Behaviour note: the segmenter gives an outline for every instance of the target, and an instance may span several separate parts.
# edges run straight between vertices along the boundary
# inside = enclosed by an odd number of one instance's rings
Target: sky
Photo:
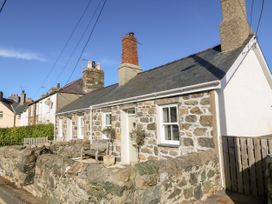
[[[118,67],[121,61],[121,40],[123,35],[133,31],[139,43],[138,47],[139,63],[143,70],[147,70],[220,44],[219,26],[222,18],[220,0],[116,0],[108,0],[102,14],[79,63],[70,81],[80,78],[88,60],[93,60],[100,64],[105,73],[105,86],[118,82]],[[83,37],[83,42],[79,40],[101,0],[49,0],[45,1],[29,0],[8,0],[0,16],[0,28],[1,32],[0,45],[0,88],[6,97],[13,93],[19,94],[23,88],[29,97],[36,99],[43,93],[47,92],[50,87],[54,86],[59,82],[62,86],[67,82],[91,30],[92,25]],[[272,1],[266,1],[258,34],[258,40],[269,65],[272,69],[272,28],[271,24],[272,14]],[[252,31],[256,30],[261,8],[261,0],[255,1],[252,19]],[[91,2],[86,13],[62,55],[58,57],[89,1]],[[247,11],[249,22],[251,18],[251,0],[247,0]],[[49,70],[53,70],[48,78]],[[79,41],[79,47],[75,49]],[[54,65],[57,59],[56,67]]]

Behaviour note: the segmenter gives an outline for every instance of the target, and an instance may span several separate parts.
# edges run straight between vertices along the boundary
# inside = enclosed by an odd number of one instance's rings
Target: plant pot
[[[111,155],[105,155],[107,156],[103,156],[103,161],[106,166],[110,166],[115,164],[115,156]]]

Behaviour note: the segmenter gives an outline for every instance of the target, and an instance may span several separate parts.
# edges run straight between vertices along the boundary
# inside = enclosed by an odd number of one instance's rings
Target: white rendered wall
[[[28,109],[26,109],[22,114],[21,112],[20,125],[21,126],[28,126]]]
[[[251,49],[246,57],[223,91],[218,95],[221,97],[220,101],[220,109],[221,113],[220,115],[222,135],[233,136],[264,136],[272,134],[272,90],[267,80],[271,80],[271,76],[266,76],[264,70],[267,68],[262,67],[253,49]]]
[[[57,94],[53,94],[53,95],[47,97],[37,103],[36,112],[38,119],[38,124],[46,124],[50,123],[55,124],[56,104],[57,106]],[[52,103],[52,106],[49,106],[48,103],[49,99]]]

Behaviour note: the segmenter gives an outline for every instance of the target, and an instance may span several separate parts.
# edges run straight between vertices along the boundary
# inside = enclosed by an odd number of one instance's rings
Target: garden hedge
[[[50,139],[48,140],[53,140],[54,136],[54,128],[53,124],[39,124],[41,125],[26,126],[22,127],[8,128],[0,128],[0,146],[15,145],[17,145],[22,144],[23,140],[23,138],[28,138],[43,137],[47,137]]]

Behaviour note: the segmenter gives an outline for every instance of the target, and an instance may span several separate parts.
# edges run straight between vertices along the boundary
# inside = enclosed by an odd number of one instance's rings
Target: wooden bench
[[[94,140],[90,145],[90,149],[86,150],[83,147],[81,150],[81,158],[85,157],[83,156],[88,156],[95,157],[95,158],[98,162],[98,158],[106,155],[107,154],[108,144],[108,140]]]

